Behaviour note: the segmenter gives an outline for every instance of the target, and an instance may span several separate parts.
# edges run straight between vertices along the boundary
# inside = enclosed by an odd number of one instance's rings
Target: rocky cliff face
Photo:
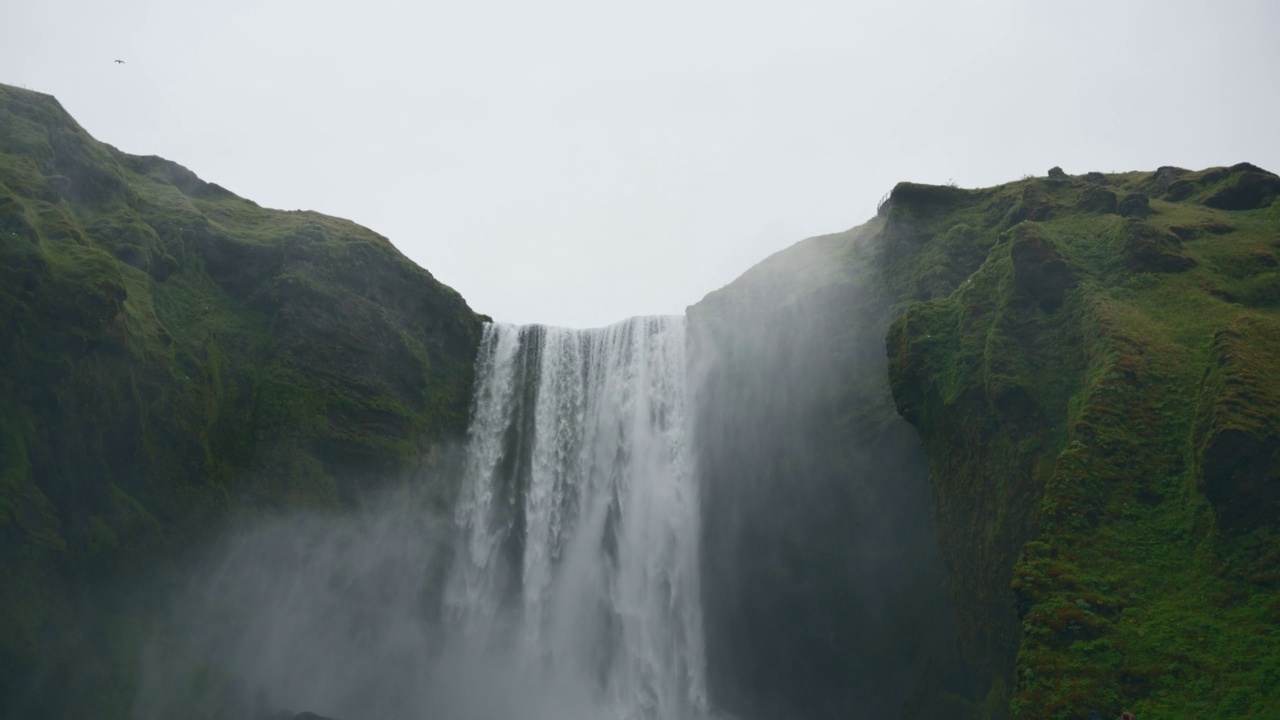
[[[986,247],[986,256],[972,271],[905,308],[888,333],[889,375],[899,409],[921,434],[929,456],[934,502],[967,657],[1011,688],[1014,718],[1083,718],[1091,708],[1110,716],[1134,707],[1140,716],[1264,716],[1277,703],[1280,652],[1267,640],[1275,620],[1275,495],[1280,473],[1276,458],[1280,410],[1272,381],[1277,367],[1280,208],[1274,202],[1280,178],[1245,164],[1193,173],[1170,167],[1151,173],[1033,179],[986,191],[953,194],[944,205],[895,192],[886,213],[915,256],[948,255],[959,227]]]
[[[404,258],[387,240],[350,222],[313,213],[266,210],[161,158],[129,156],[94,140],[49,96],[0,85],[0,588],[0,713],[7,717],[123,715],[127,711],[149,600],[135,592],[232,510],[248,508],[347,508],[383,484],[407,483],[428,469],[438,442],[464,430],[481,320],[456,293]]]
[[[713,350],[712,404],[728,399],[701,438],[708,474],[707,596],[709,648],[721,691],[792,707],[857,709],[855,682],[809,672],[809,684],[792,684],[790,671],[814,656],[843,671],[894,658],[882,648],[855,650],[859,622],[895,623],[895,601],[880,615],[855,586],[872,574],[847,556],[863,521],[849,494],[885,501],[921,533],[936,529],[961,657],[953,667],[938,659],[908,695],[903,713],[989,718],[1085,718],[1091,709],[1115,717],[1126,707],[1145,717],[1264,717],[1280,700],[1280,648],[1273,641],[1277,602],[1276,502],[1280,482],[1280,406],[1276,384],[1280,330],[1280,178],[1248,164],[1195,172],[1165,167],[1153,173],[1067,175],[1061,171],[982,191],[900,183],[872,222],[850,233],[807,241],[776,256],[690,310],[691,324]],[[877,395],[886,379],[899,414],[915,428],[921,448],[896,440]],[[769,633],[792,622],[799,609],[832,620],[819,632]],[[900,487],[925,480],[909,468],[928,460],[929,516]],[[885,339],[888,364],[852,348],[880,336]],[[819,565],[825,574],[821,590],[802,582]],[[823,502],[808,502],[806,493],[820,484]],[[896,547],[882,528],[878,547]],[[842,637],[828,651],[822,637]]]

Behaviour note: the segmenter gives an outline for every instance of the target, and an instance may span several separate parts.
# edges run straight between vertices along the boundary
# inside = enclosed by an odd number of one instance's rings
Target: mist
[[[641,317],[596,330],[488,324],[479,348],[469,436],[442,476],[422,480],[432,492],[397,491],[350,515],[292,514],[239,522],[197,563],[146,653],[135,718],[150,720],[196,711],[208,717],[271,717],[271,712],[306,710],[345,720],[408,718],[692,719],[726,715],[739,718],[948,717],[947,699],[977,693],[956,655],[955,632],[930,514],[926,467],[918,440],[893,409],[885,382],[883,326],[889,307],[864,275],[876,251],[858,231],[808,241],[758,266],[733,288],[714,294],[683,317]],[[844,266],[834,259],[865,254]]]
[[[927,467],[919,440],[894,409],[885,378],[884,330],[890,304],[871,278],[879,250],[860,230],[810,239],[759,264],[729,289],[713,294],[689,312],[698,391],[696,437],[704,511],[702,559],[710,692],[724,708],[743,717],[868,718],[943,718],[960,716],[952,701],[975,692],[956,652],[954,614],[946,589],[931,513]]]
[[[451,520],[403,498],[385,497],[353,516],[303,513],[245,521],[230,529],[197,563],[144,656],[143,681],[135,708],[135,718],[150,720],[184,715],[253,717],[284,709],[358,718],[403,717],[423,707],[428,697],[440,691],[430,684],[444,641],[438,602],[431,588],[448,566]]]
[[[443,511],[436,492],[398,492],[369,503],[354,515],[291,514],[240,521],[196,563],[147,649],[134,717],[146,720],[193,714],[203,717],[274,717],[273,713],[305,710],[348,720],[411,718],[480,719],[698,718],[708,716],[697,565],[698,505],[688,428],[684,319],[638,318],[596,331],[489,324],[478,356],[476,394],[466,450],[442,476],[423,480],[443,484],[453,506]]]
[[[307,711],[344,720],[380,720],[396,718],[527,718],[546,720],[597,718],[595,698],[582,687],[526,662],[497,639],[517,621],[506,609],[497,614],[484,637],[468,634],[443,605],[458,530],[453,516],[440,513],[398,494],[378,499],[354,516],[300,513],[240,522],[191,569],[187,585],[173,602],[144,654],[141,686],[132,715],[139,720],[159,720],[172,717],[271,718]]]

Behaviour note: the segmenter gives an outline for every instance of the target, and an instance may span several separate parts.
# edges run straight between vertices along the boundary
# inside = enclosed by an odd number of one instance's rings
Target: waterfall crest
[[[698,493],[691,447],[684,318],[642,317],[594,330],[492,324],[486,327],[477,364],[476,399],[468,443],[467,464],[456,514],[461,535],[445,599],[446,616],[468,650],[482,656],[500,652],[538,684],[581,693],[599,718],[690,718],[706,712],[705,665],[698,574]]]

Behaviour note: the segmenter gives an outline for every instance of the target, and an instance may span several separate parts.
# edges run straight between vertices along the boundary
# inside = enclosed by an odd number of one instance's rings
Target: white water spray
[[[244,525],[218,545],[175,600],[171,616],[149,647],[133,717],[144,720],[178,717],[274,717],[279,709],[306,710],[346,720],[691,720],[706,716],[705,659],[698,570],[698,490],[689,446],[684,319],[639,318],[599,330],[580,331],[540,327],[487,326],[478,358],[474,413],[453,517],[440,517],[427,499],[397,492],[349,516],[291,514]]]
[[[446,595],[447,614],[470,652],[487,657],[500,652],[531,684],[575,695],[593,717],[683,719],[705,714],[705,666],[698,577],[698,491],[690,446],[684,319],[649,316],[586,332],[539,326],[487,325],[477,364],[477,387],[465,478],[456,515],[463,535]]]

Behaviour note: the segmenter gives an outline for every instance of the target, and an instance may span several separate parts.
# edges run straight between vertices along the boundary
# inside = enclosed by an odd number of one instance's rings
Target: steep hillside
[[[1266,717],[1280,702],[1280,644],[1276,635],[1280,547],[1275,534],[1280,486],[1280,399],[1274,379],[1280,368],[1280,178],[1246,164],[1197,172],[1164,167],[1154,173],[1068,177],[1059,172],[982,192],[898,186],[888,205],[891,277],[914,280],[916,298],[889,331],[890,376],[899,411],[918,428],[928,453],[942,548],[949,564],[968,654],[1012,687],[1012,715],[1017,718],[1075,718],[1097,708],[1105,717],[1131,707],[1141,717]]]
[[[129,156],[90,138],[52,97],[0,85],[0,716],[116,717],[127,712],[148,603],[136,590],[234,508],[347,508],[376,487],[416,477],[430,464],[434,445],[464,430],[480,322],[459,295],[404,258],[386,239],[350,222],[314,213],[266,210],[161,158]]]
[[[883,434],[895,419],[882,400],[889,395],[923,442],[936,529],[962,657],[958,670],[939,655],[903,704],[905,716],[1084,718],[1093,709],[1110,718],[1129,708],[1146,718],[1265,717],[1280,703],[1280,643],[1274,631],[1280,606],[1280,545],[1275,534],[1280,487],[1280,224],[1280,177],[1243,163],[1199,172],[1164,167],[1153,173],[1067,175],[1060,171],[981,191],[900,183],[874,220],[850,233],[811,240],[783,252],[689,310],[692,325],[721,356],[718,392],[742,399],[725,427],[746,437],[744,463],[710,447],[709,491],[738,504],[740,517],[713,525],[738,536],[708,538],[709,602],[709,652],[732,660],[720,687],[823,707],[836,714],[859,711],[836,677],[802,686],[793,682],[795,649],[821,654],[829,637],[855,638],[860,623],[894,627],[921,610],[919,593],[885,613],[861,589],[886,577],[899,584],[918,570],[907,566],[896,576],[853,561],[836,538],[854,537],[869,515],[844,496],[887,505],[888,517],[911,523],[909,493],[883,484],[915,481],[909,448]],[[825,507],[846,523],[778,521],[811,490],[813,462],[854,484]],[[836,621],[777,645],[767,628],[800,626],[792,610],[806,606]],[[842,670],[899,661],[872,641],[867,659],[845,642],[830,659]],[[778,397],[809,393],[829,403],[820,416],[788,414]],[[823,566],[837,578],[823,588],[787,582]],[[865,352],[866,339],[886,337],[887,376]],[[717,622],[757,633],[745,645],[717,632]],[[892,556],[910,548],[889,531],[875,548]],[[753,579],[717,590],[716,573]],[[868,448],[893,470],[866,471]],[[791,421],[800,417],[810,438],[799,442]],[[720,474],[757,483],[736,488]]]

